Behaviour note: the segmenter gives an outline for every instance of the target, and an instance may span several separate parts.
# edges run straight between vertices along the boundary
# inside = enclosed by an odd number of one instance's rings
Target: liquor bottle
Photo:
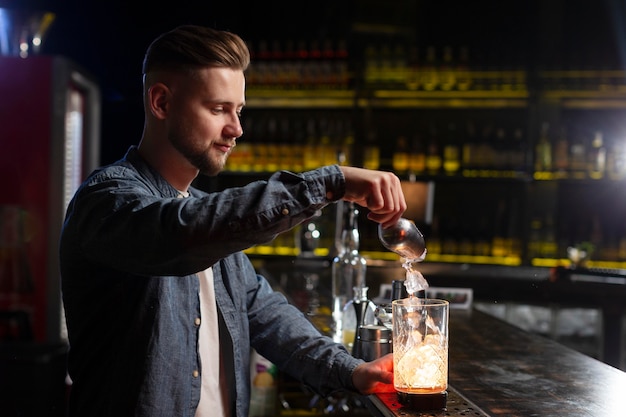
[[[550,214],[546,214],[544,221],[543,235],[542,238],[539,251],[540,251],[540,257],[549,259],[553,259],[557,257],[558,253],[558,243],[556,237],[556,230],[554,222],[554,217]]]
[[[474,254],[477,256],[490,256],[491,254],[490,230],[491,220],[487,215],[483,215],[479,223],[475,242],[474,243]],[[429,243],[429,248],[431,246]]]
[[[422,141],[421,132],[416,132],[413,137],[410,149],[409,158],[409,169],[412,174],[420,175],[424,173],[425,169],[425,161],[426,157],[424,147]]]
[[[457,68],[456,84],[459,91],[469,91],[472,87],[472,79],[470,71],[469,56],[469,48],[466,46],[461,46],[459,54],[459,58]]]
[[[415,45],[411,45],[409,49],[407,61],[406,86],[409,90],[415,90],[419,89],[421,80],[420,79],[420,67],[419,48]]]
[[[447,136],[443,151],[443,166],[444,170],[447,175],[456,175],[460,168],[460,161],[461,155],[459,143],[459,139],[457,135],[456,123],[448,123]]]
[[[429,91],[433,91],[437,89],[439,85],[438,63],[437,62],[436,48],[433,46],[428,46],[426,53],[425,61],[421,71],[422,77],[421,84],[424,90]]]
[[[526,163],[526,142],[524,134],[524,131],[522,127],[518,127],[514,129],[512,145],[510,153],[510,161],[511,169],[516,172],[525,172],[527,168]]]
[[[573,179],[581,180],[586,178],[587,164],[587,145],[583,134],[582,134],[577,130],[571,129],[569,130],[570,144],[568,157],[569,163],[569,172],[568,176]]]
[[[405,45],[401,43],[397,43],[393,49],[392,56],[392,83],[391,87],[395,89],[403,89],[406,84],[406,75],[408,68],[408,53]]]
[[[478,141],[475,124],[473,120],[469,120],[466,122],[465,135],[461,152],[461,163],[463,168],[468,170],[477,168],[476,154],[478,150]]]
[[[344,325],[343,320],[344,312],[344,308],[349,301],[353,299],[354,289],[358,289],[366,287],[365,282],[365,277],[367,264],[365,259],[359,252],[359,235],[357,219],[358,217],[358,211],[354,203],[347,203],[343,202],[343,223],[338,255],[333,259],[332,266],[332,291],[333,307],[332,312],[335,328],[335,340],[341,343],[344,339],[343,335]]]
[[[295,172],[302,172],[304,168],[304,155],[306,139],[306,125],[304,121],[300,119],[294,119],[292,126],[292,138],[293,136],[291,147],[292,161],[292,165],[291,169]]]
[[[482,126],[480,137],[475,150],[474,158],[475,166],[481,169],[493,169],[495,164],[494,160],[495,158],[494,142],[493,138],[495,134],[493,123],[489,122]]]
[[[308,69],[309,82],[308,83],[311,88],[316,89],[323,87],[322,76],[322,51],[318,40],[314,39],[309,42],[309,61],[307,65]]]
[[[561,127],[559,132],[559,136],[557,137],[554,145],[554,149],[553,153],[554,159],[553,165],[559,179],[566,176],[569,171],[570,167],[569,160],[569,145],[567,136],[567,132],[565,127]]]
[[[304,169],[309,170],[317,168],[322,165],[319,153],[319,145],[318,126],[316,121],[313,117],[307,120],[306,129],[306,137],[304,149]]]
[[[380,149],[377,143],[377,138],[375,130],[370,130],[367,134],[365,147],[363,153],[363,168],[375,170],[379,169],[380,163]]]
[[[445,46],[443,50],[442,63],[439,70],[440,74],[440,86],[443,91],[450,91],[456,87],[456,80],[455,67],[453,55],[453,51],[451,46]]]
[[[408,142],[405,136],[401,135],[396,139],[396,143],[393,155],[392,162],[393,169],[396,174],[402,174],[406,173],[409,167],[409,155]]]
[[[428,254],[442,254],[441,236],[439,224],[439,216],[436,214],[434,214],[428,235],[429,236],[428,245]]]
[[[268,155],[269,149],[267,143],[267,120],[263,117],[262,117],[255,120],[253,135],[254,135],[254,144],[252,147],[253,160],[252,167],[253,171],[258,172],[263,172],[267,170],[268,162]]]
[[[428,145],[426,155],[426,167],[428,175],[434,175],[439,174],[440,170],[442,167],[442,158],[439,149],[438,137],[437,128],[433,125],[431,125],[429,135]]]
[[[347,41],[342,39],[338,41],[337,48],[335,52],[335,56],[336,58],[334,68],[337,78],[337,89],[347,89],[350,87],[351,77],[349,69],[349,56],[348,52]]]
[[[319,162],[317,166],[331,165],[337,163],[337,156],[331,140],[333,127],[333,121],[324,117],[319,120],[318,129],[318,139],[315,145],[316,153]]]
[[[260,40],[254,52],[255,60],[253,65],[250,66],[250,72],[251,78],[254,82],[254,88],[270,88],[272,85],[272,80],[270,68],[271,61],[269,47],[267,40]]]
[[[552,148],[551,143],[549,137],[549,123],[543,123],[541,129],[539,140],[536,145],[535,152],[535,172],[552,172]]]
[[[377,88],[382,89],[393,89],[393,60],[392,51],[390,45],[385,43],[380,46],[378,54],[379,64],[379,72],[378,83],[376,84]]]
[[[588,174],[591,179],[600,179],[604,177],[606,166],[606,149],[604,144],[602,131],[596,131],[592,140],[588,163]]]
[[[277,139],[279,160],[278,161],[278,168],[282,170],[294,170],[295,163],[294,160],[295,156],[293,151],[291,135],[290,120],[286,117],[282,117],[278,122],[279,125],[278,130],[278,141]]]
[[[507,157],[508,149],[508,143],[506,129],[502,126],[500,126],[495,128],[494,134],[492,138],[493,159],[493,163],[491,167],[496,170],[503,171],[508,170],[508,155]]]
[[[534,216],[531,221],[531,229],[527,246],[527,252],[529,259],[533,259],[541,256],[541,251],[543,228],[543,219],[539,216]]]
[[[298,89],[300,80],[299,77],[298,56],[296,48],[296,44],[294,39],[289,38],[285,41],[285,45],[283,55],[283,73],[284,79],[283,84],[283,88],[290,89]]]
[[[265,143],[267,151],[267,158],[265,168],[265,172],[274,172],[278,170],[280,165],[280,151],[278,141],[278,126],[277,121],[274,117],[270,117],[267,121]]]
[[[353,128],[350,119],[344,119],[340,121],[339,132],[340,141],[338,162],[340,166],[341,165],[350,166],[354,163],[353,150],[355,140]]]

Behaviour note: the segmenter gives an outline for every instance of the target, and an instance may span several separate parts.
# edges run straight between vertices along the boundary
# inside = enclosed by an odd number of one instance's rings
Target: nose
[[[230,138],[240,138],[243,134],[243,128],[240,120],[236,114],[228,124],[224,128],[224,134]]]

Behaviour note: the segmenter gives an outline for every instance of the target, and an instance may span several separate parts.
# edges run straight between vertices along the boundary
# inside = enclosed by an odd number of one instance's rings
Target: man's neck
[[[186,192],[194,179],[198,176],[199,171],[186,160],[174,149],[163,149],[163,147],[153,146],[150,141],[143,138],[138,147],[138,152],[147,162],[154,169],[169,183],[176,189],[182,192]]]

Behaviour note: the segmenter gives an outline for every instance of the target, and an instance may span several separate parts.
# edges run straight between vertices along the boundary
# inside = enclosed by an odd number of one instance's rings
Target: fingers
[[[376,222],[381,224],[384,229],[388,228],[392,226],[398,222],[402,216],[402,213],[398,213],[392,216],[388,214],[375,214],[370,212],[367,216],[369,220]]]
[[[402,215],[407,208],[405,199],[399,178],[394,174],[390,172],[376,171],[352,167],[341,167],[346,179],[346,193],[343,200],[354,202],[370,210],[368,217],[373,221],[383,224],[383,227],[388,227],[396,222]]]
[[[356,368],[353,374],[353,381],[357,389],[363,394],[370,394],[376,392],[391,392],[394,390],[393,379],[393,354],[390,353],[371,362],[367,362],[360,365]]]
[[[383,225],[383,227],[388,227],[396,223],[405,211],[407,206],[403,192],[401,187],[401,183],[397,176],[393,175],[393,174],[387,178],[391,183],[381,188],[381,193],[383,197],[383,205],[379,210],[370,208],[370,213],[373,217],[373,220]]]

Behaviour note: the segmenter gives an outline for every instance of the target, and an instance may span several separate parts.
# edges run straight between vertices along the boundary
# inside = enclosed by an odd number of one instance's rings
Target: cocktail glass
[[[448,337],[449,303],[445,300],[410,297],[392,301],[393,339],[394,376],[394,386],[400,402],[414,409],[425,410],[442,409],[446,408],[448,380]]]

